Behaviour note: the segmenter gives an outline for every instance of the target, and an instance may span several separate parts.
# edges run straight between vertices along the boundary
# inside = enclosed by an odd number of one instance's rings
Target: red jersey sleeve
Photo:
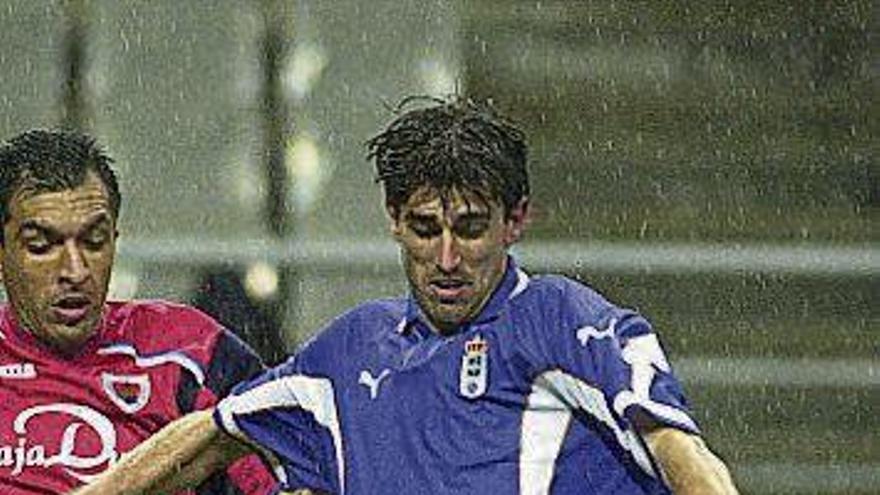
[[[140,316],[152,320],[148,326],[157,329],[144,336],[151,341],[142,346],[164,352],[179,352],[198,366],[191,372],[181,372],[176,387],[177,416],[181,416],[194,411],[210,408],[231,391],[233,385],[252,377],[264,369],[261,359],[248,345],[203,312],[187,306],[155,302]],[[250,455],[236,462],[224,472],[215,473],[195,491],[199,495],[260,495],[274,493],[277,482],[266,462],[256,455]]]

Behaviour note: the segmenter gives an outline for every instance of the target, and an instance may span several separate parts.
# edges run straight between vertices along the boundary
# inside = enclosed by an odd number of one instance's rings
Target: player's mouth
[[[460,302],[461,299],[465,298],[469,295],[472,284],[462,279],[434,279],[428,285],[433,296],[442,302],[451,303]]]
[[[87,315],[92,305],[90,298],[84,294],[78,293],[73,293],[62,296],[56,299],[51,306],[51,312],[54,320],[59,323],[66,325],[75,325],[83,320]]]

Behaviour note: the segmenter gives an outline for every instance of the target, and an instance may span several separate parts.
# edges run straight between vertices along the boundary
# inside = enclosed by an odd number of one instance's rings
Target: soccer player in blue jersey
[[[636,312],[616,306],[590,288],[563,276],[528,276],[508,251],[522,236],[528,213],[529,188],[524,135],[486,106],[458,99],[437,102],[403,113],[367,145],[384,189],[391,233],[400,246],[403,266],[411,289],[410,297],[367,302],[338,317],[283,365],[241,385],[212,412],[188,416],[149,441],[83,494],[137,493],[193,481],[240,454],[244,444],[276,460],[283,490],[340,494],[724,494],[737,493],[726,467],[705,445],[687,407],[683,392],[648,321]]]

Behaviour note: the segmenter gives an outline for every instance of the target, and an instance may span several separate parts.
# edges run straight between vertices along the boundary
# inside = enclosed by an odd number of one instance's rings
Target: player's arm
[[[738,494],[726,465],[710,450],[701,437],[675,428],[661,425],[643,416],[637,423],[638,429],[663,472],[667,481],[676,495],[734,495]]]
[[[121,458],[119,462],[103,473],[90,484],[73,493],[77,495],[142,495],[154,493],[172,493],[180,489],[195,487],[215,471],[226,466],[250,451],[244,445],[221,431],[214,422],[209,411],[199,411],[183,417],[171,423]]]

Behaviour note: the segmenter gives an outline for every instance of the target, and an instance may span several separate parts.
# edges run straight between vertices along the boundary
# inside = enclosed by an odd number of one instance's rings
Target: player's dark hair
[[[508,215],[521,199],[530,195],[527,166],[527,147],[524,133],[503,118],[487,103],[479,103],[461,96],[449,101],[426,97],[410,97],[403,100],[397,108],[398,117],[382,132],[367,142],[368,158],[375,161],[377,179],[384,187],[386,205],[396,213],[414,192],[424,186],[437,189],[445,197],[454,189],[473,192],[500,202]],[[411,110],[401,114],[402,109],[415,101],[430,102],[431,106]]]
[[[25,188],[35,193],[61,191],[78,187],[84,183],[89,171],[94,171],[107,189],[111,210],[114,218],[118,218],[121,200],[117,179],[110,165],[113,161],[91,136],[74,132],[36,129],[19,134],[0,146],[0,225],[5,225],[9,218],[10,201],[16,193]],[[2,228],[0,228],[0,244],[4,241]]]

